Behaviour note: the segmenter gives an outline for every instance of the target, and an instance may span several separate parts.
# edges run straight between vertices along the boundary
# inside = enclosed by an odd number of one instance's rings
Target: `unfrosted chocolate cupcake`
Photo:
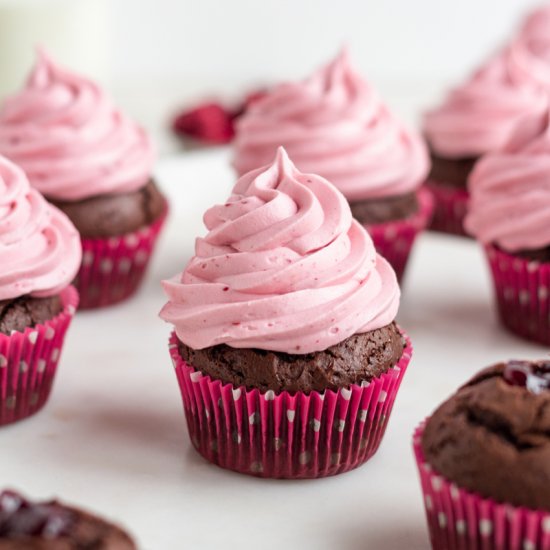
[[[415,449],[424,496],[432,543],[434,550],[469,548],[484,548],[498,550],[505,548],[544,549],[550,527],[550,361],[513,361],[497,364],[479,373],[436,410],[423,427],[418,430],[415,439]]]
[[[435,412],[426,424],[422,440],[422,447],[425,458],[438,472],[459,486],[486,497],[528,508],[550,510],[550,362],[511,361],[493,366],[479,373]]]
[[[129,534],[118,526],[90,513],[62,503],[56,500],[36,502],[29,501],[15,491],[2,491],[0,495],[0,550],[136,550],[136,546]]]

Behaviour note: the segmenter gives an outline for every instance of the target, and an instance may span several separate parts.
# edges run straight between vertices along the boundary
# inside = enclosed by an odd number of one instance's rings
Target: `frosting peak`
[[[143,131],[113,106],[110,100],[96,84],[59,66],[43,51],[39,49],[37,62],[23,90],[6,101],[0,110],[0,152],[23,168],[33,186],[49,198],[68,201],[75,201],[99,194],[120,193],[133,191],[145,185],[150,177],[153,161],[151,144]]]
[[[451,158],[477,157],[500,148],[508,141],[518,122],[526,115],[538,116],[545,111],[547,104],[547,94],[532,85],[530,81],[511,68],[512,50],[508,48],[491,59],[465,83],[451,91],[441,106],[427,113],[424,122],[424,130],[431,148],[438,154]]]
[[[282,84],[253,105],[237,124],[234,165],[238,173],[242,174],[269,163],[279,145],[284,145],[300,170],[315,173],[327,178],[351,201],[408,193],[417,188],[425,178],[428,168],[428,159],[425,145],[417,134],[406,129],[389,111],[372,88],[352,67],[347,50],[343,50],[337,58],[302,82]]]
[[[469,211],[465,221],[465,229],[484,243],[493,243],[510,252],[543,248],[550,245],[550,127],[548,113],[543,120],[539,121],[538,134],[531,122],[527,133],[521,126],[508,146],[502,151],[484,156],[475,166],[469,180],[470,200]],[[531,136],[531,140],[526,140],[526,136]]]
[[[209,232],[204,238],[197,239],[194,255],[182,274],[162,284],[169,299],[160,316],[174,325],[179,339],[191,348],[200,349],[224,343],[235,348],[255,348],[299,354],[323,350],[358,332],[364,332],[385,326],[394,320],[399,303],[399,290],[394,272],[384,259],[377,255],[369,235],[352,217],[347,201],[328,181],[316,175],[300,173],[281,147],[273,164],[248,173],[238,180],[227,203],[215,206],[206,212],[204,220]]]
[[[12,299],[28,294],[38,297],[55,295],[71,283],[80,265],[81,255],[81,248],[79,235],[67,217],[53,206],[47,203],[37,191],[31,188],[25,175],[19,168],[4,158],[0,156],[0,263],[2,267],[0,274],[0,300]]]

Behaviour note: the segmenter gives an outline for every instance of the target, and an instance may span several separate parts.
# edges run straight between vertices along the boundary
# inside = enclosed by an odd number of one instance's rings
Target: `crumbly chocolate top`
[[[236,349],[223,344],[200,350],[194,350],[180,342],[180,352],[184,360],[197,369],[213,378],[233,385],[259,389],[263,391],[323,391],[327,389],[336,389],[369,380],[382,374],[395,365],[402,356],[405,345],[405,340],[395,324],[391,323],[385,327],[365,333],[353,335],[342,342],[323,351],[302,355],[297,355],[253,349]]]
[[[83,237],[92,238],[103,238],[117,236],[134,231],[151,224],[160,216],[165,206],[165,200],[153,181],[150,181],[147,185],[136,191],[118,194],[101,195],[74,202],[67,202],[51,200],[53,204],[63,211],[71,220]]]
[[[416,191],[402,195],[364,200],[365,201],[354,202],[350,204],[353,216],[356,220],[365,225],[382,223],[397,220],[402,220],[411,216],[417,212],[419,207]]]
[[[23,331],[28,327],[33,327],[44,322],[52,319],[60,313],[62,309],[62,305],[59,296],[55,296],[46,298],[34,298],[27,295],[11,300],[4,300],[0,301],[0,333],[9,335],[13,331]]]
[[[427,423],[422,438],[422,446],[425,458],[439,473],[459,486],[496,500],[534,509],[550,510],[550,363],[540,362],[512,361],[493,366],[479,373],[446,402],[437,409]]]
[[[63,505],[57,501],[31,502],[14,491],[2,491],[0,495],[0,550],[135,550],[136,546],[128,534],[115,525],[81,510]]]

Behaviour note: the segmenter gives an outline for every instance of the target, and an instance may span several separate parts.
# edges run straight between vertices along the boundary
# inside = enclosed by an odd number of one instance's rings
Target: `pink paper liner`
[[[424,186],[431,191],[434,199],[434,212],[429,229],[431,230],[464,237],[471,238],[465,231],[463,225],[464,219],[466,215],[469,199],[469,193],[463,189],[458,189],[429,179]]]
[[[0,426],[12,423],[32,415],[44,406],[49,396],[59,360],[66,332],[78,305],[78,293],[74,287],[69,287],[60,293],[63,308],[62,312],[51,320],[20,332],[15,331],[10,335],[0,334]]]
[[[181,358],[175,333],[170,338],[169,348],[182,395],[189,434],[193,445],[204,458],[220,467],[255,476],[274,478],[318,478],[348,471],[367,461],[377,450],[383,437],[396,395],[411,358],[412,348],[409,338],[403,333],[406,340],[406,347],[398,364],[383,375],[362,386],[355,385],[335,391],[296,393],[252,390],[223,383],[199,372]]]
[[[415,214],[403,220],[397,220],[381,224],[364,225],[371,236],[378,252],[385,257],[395,270],[398,280],[402,281],[410,253],[417,235],[428,226],[433,212],[433,200],[430,192],[426,189],[421,189],[417,193],[419,208]]]
[[[165,222],[168,212],[167,202],[165,208],[160,217],[149,226],[121,236],[97,239],[82,238],[83,253],[82,264],[73,284],[78,289],[80,296],[80,309],[90,309],[113,305],[127,299],[137,291],[141,283],[149,263],[158,236]]]
[[[413,446],[419,472],[431,541],[433,550],[550,550],[550,513],[510,505],[485,498],[459,487],[437,473],[425,459],[421,447],[421,440],[425,422],[417,428],[414,435]]]
[[[499,316],[503,325],[514,333],[524,338],[544,344],[550,345],[550,263],[543,263],[515,256],[502,251],[490,245],[485,249],[492,273]]]

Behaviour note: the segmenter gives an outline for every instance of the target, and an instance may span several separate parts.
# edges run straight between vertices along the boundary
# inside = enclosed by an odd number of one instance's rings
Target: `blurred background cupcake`
[[[337,58],[304,81],[279,85],[249,107],[236,126],[234,165],[239,175],[267,164],[280,144],[286,148],[300,170],[321,175],[333,183],[349,201],[354,217],[368,229],[378,250],[392,265],[400,278],[403,274],[411,248],[416,236],[428,223],[431,215],[431,202],[429,193],[419,189],[428,172],[428,158],[425,146],[419,135],[409,129],[392,114],[373,89],[352,67],[348,52],[344,49]]]
[[[169,346],[180,385],[191,439],[197,450],[211,462],[236,471],[265,477],[288,478],[314,478],[341,473],[360,465],[376,452],[386,427],[397,392],[411,356],[410,341],[394,322],[399,302],[399,289],[393,269],[376,253],[368,233],[352,217],[348,204],[338,190],[322,177],[298,171],[281,147],[273,163],[240,177],[228,202],[209,209],[203,217],[209,233],[197,241],[195,254],[182,274],[163,284],[169,299],[160,316],[176,327]]]
[[[2,268],[0,275],[0,425],[11,423],[34,414],[44,405],[49,396],[66,332],[78,305],[78,293],[70,285],[80,265],[81,249],[78,232],[66,216],[56,208],[46,202],[39,192],[31,188],[22,170],[0,156],[0,261]]]
[[[424,119],[424,131],[431,153],[432,166],[427,185],[434,195],[435,205],[432,229],[456,235],[465,235],[463,223],[468,201],[467,179],[476,161],[486,153],[499,150],[507,143],[519,121],[527,115],[538,115],[546,109],[550,87],[550,31],[548,23],[549,8],[545,7],[532,13],[520,30],[507,46],[493,56],[465,82],[451,91],[440,106],[428,112]]]
[[[119,111],[98,85],[57,65],[44,51],[40,49],[35,67],[22,90],[5,101],[0,110],[0,152],[21,166],[34,186],[50,201],[67,214],[82,235],[83,262],[75,283],[81,295],[81,308],[91,308],[110,305],[130,297],[137,289],[145,272],[151,253],[167,212],[167,203],[152,180],[153,149],[146,132]]]
[[[480,372],[437,409],[415,434],[414,447],[420,475],[433,550],[455,550],[469,548],[524,550],[546,549],[550,541],[550,436],[550,363],[546,361],[511,361],[500,363]]]
[[[548,111],[544,116],[533,118],[528,117],[517,128],[509,144],[500,152],[486,155],[476,165],[469,178],[470,203],[465,223],[465,229],[484,245],[492,273],[499,316],[504,326],[522,337],[548,345],[550,340],[550,125]]]

